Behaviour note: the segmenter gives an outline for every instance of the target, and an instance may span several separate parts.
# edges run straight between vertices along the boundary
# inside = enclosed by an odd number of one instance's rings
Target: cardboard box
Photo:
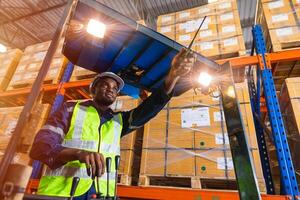
[[[173,40],[175,39],[175,26],[173,23],[172,25],[160,26],[157,27],[157,31],[162,34],[168,37]]]
[[[158,16],[157,23],[158,28],[160,26],[165,26],[175,24],[175,13],[171,13],[167,14]]]

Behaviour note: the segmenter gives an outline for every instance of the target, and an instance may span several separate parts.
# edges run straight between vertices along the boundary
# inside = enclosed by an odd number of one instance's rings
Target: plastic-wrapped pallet
[[[23,164],[28,164],[29,160],[30,160],[27,154],[29,151],[33,141],[36,133],[42,126],[46,120],[51,107],[49,104],[38,104],[33,110],[28,123],[25,128],[21,136],[21,139],[18,146],[18,153],[14,158],[16,162]],[[2,157],[10,139],[13,131],[16,125],[20,114],[23,108],[22,106],[18,107],[14,107],[0,108],[0,119],[1,123],[0,124],[0,153]],[[25,154],[21,154],[21,152]]]
[[[49,48],[51,41],[41,43],[29,46],[25,48],[23,56],[21,58],[14,75],[13,76],[8,89],[22,88],[23,87],[31,86],[35,80],[40,69],[43,61]],[[67,59],[62,55],[62,51],[63,43],[64,39],[61,39],[54,56],[48,72],[45,78],[44,83],[58,83],[61,77],[67,62]]]
[[[289,0],[279,0],[275,1],[267,0],[261,0],[259,3],[258,15],[257,22],[263,26],[264,34],[266,39],[267,47],[274,52],[277,52],[289,48],[300,47],[300,26],[299,28],[300,19],[299,0],[293,0],[292,2]]]
[[[300,78],[299,77],[295,78],[290,78],[286,79],[281,91],[281,96],[280,94],[279,100],[281,108],[282,115],[284,120],[287,133],[288,142],[290,147],[293,163],[296,171],[298,181],[300,181],[300,175],[299,177],[300,167],[299,153],[300,151],[300,89],[299,91],[300,85]]]
[[[239,15],[236,2],[235,0],[224,0],[220,1],[212,2],[206,5],[174,13],[162,15],[158,17],[157,30],[161,33],[185,46],[189,45],[203,19],[206,16],[205,20],[196,39],[192,49],[206,56],[217,59],[238,56],[245,54],[245,46],[243,38]]]
[[[178,97],[172,98],[169,103],[158,115],[145,125],[141,168],[140,173],[140,184],[146,184],[157,177],[167,180],[175,178],[190,179],[190,187],[200,187],[199,180],[205,181],[211,179],[227,182],[235,179],[233,164],[231,156],[225,121],[224,117],[221,111],[220,102],[217,92],[211,95],[196,94],[191,90]],[[246,134],[252,157],[254,161],[257,178],[260,183],[264,183],[258,149],[254,124],[248,91],[246,82],[236,84],[237,94],[239,100],[241,113]],[[265,191],[264,184],[260,184],[261,192]],[[224,189],[226,188],[226,184],[224,184]]]

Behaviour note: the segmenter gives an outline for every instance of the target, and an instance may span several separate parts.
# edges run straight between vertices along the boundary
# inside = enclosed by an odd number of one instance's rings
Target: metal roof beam
[[[36,12],[30,13],[30,14],[19,17],[13,19],[9,19],[9,18],[3,22],[1,23],[0,24],[1,25],[7,24],[9,23],[13,23],[17,21],[25,19],[31,17],[41,14],[41,13],[56,9],[62,7],[66,5],[66,2],[62,3],[56,5],[52,7],[50,7],[46,9],[41,10]]]
[[[27,34],[25,35],[27,35],[31,38],[35,40],[35,41],[42,42],[42,40],[38,37],[29,31],[20,23],[16,21],[15,20],[13,25],[17,26],[17,28],[19,28]],[[5,16],[8,20],[9,19],[9,15],[1,10],[0,11],[4,17]]]

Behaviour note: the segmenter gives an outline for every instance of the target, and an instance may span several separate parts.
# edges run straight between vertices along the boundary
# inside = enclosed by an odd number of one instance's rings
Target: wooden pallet
[[[132,181],[132,177],[126,174],[119,174],[118,177],[118,184],[125,185],[131,185]]]
[[[217,189],[232,190],[236,190],[237,188],[236,181],[231,179],[204,179],[200,177],[195,176],[193,177],[174,177],[158,176],[154,176],[140,175],[139,180],[139,186],[154,186],[175,187],[183,188],[204,189]]]

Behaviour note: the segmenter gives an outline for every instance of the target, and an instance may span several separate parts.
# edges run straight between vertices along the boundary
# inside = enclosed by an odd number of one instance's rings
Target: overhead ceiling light
[[[87,30],[87,32],[91,34],[96,37],[103,38],[106,31],[106,25],[103,23],[99,21],[94,19],[90,19],[88,23]]]
[[[212,80],[212,76],[205,72],[201,72],[198,78],[198,82],[202,85],[204,86],[208,86],[210,85]]]
[[[0,53],[3,53],[7,51],[7,47],[0,43]]]

